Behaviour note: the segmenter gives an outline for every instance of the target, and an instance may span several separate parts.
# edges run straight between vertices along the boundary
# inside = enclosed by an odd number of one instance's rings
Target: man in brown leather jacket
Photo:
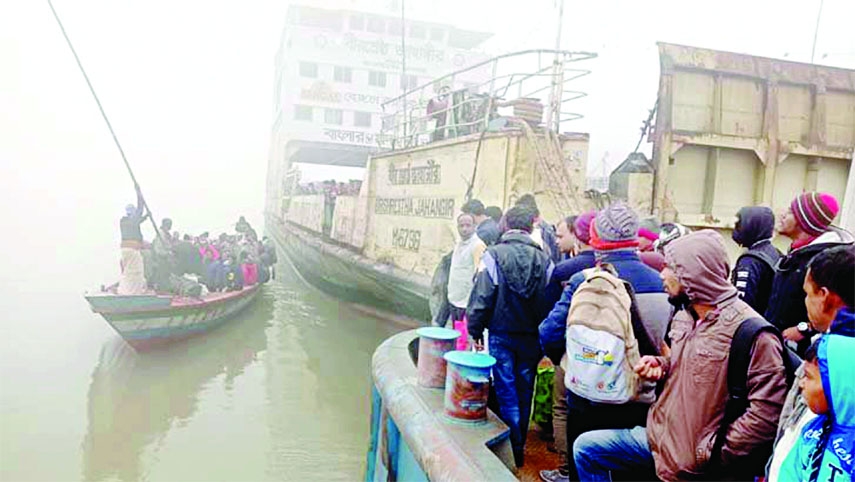
[[[636,479],[657,477],[666,480],[733,477],[742,462],[767,446],[773,439],[787,388],[780,341],[773,333],[761,332],[753,346],[747,375],[748,405],[747,410],[726,429],[720,457],[713,457],[713,449],[723,418],[727,397],[727,360],[733,335],[742,320],[760,316],[738,297],[736,289],[728,282],[729,272],[728,260],[722,237],[709,229],[679,238],[665,247],[666,266],[661,274],[669,295],[678,309],[672,321],[671,333],[672,349],[669,357],[643,357],[635,369],[641,377],[654,380],[665,379],[664,391],[648,413],[647,427],[621,430],[602,430],[585,433],[574,443],[573,454],[581,480],[609,480],[612,471]]]

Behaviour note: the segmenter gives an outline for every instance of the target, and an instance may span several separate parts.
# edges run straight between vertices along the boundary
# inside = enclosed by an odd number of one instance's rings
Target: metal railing
[[[595,58],[595,53],[542,49],[514,52],[493,58],[432,80],[382,104],[384,110],[381,134],[376,138],[381,149],[400,149],[414,147],[431,142],[484,131],[492,120],[499,118],[498,108],[514,107],[515,115],[526,118],[533,125],[538,125],[546,119],[547,127],[557,131],[561,122],[576,120],[583,117],[580,113],[564,110],[568,103],[586,96],[585,92],[564,88],[568,83],[590,74],[590,70],[575,67],[578,62]],[[521,116],[518,109],[526,115]]]

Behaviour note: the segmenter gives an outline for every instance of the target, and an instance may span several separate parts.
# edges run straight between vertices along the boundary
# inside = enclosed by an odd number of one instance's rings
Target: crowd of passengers
[[[235,234],[223,233],[213,239],[207,231],[197,236],[181,235],[173,229],[172,219],[166,218],[162,220],[154,240],[150,243],[144,242],[140,225],[149,218],[150,214],[144,211],[145,204],[138,193],[138,204],[126,206],[126,215],[120,219],[121,241],[121,277],[116,289],[117,294],[128,295],[156,292],[198,297],[215,292],[239,291],[247,286],[266,282],[275,276],[274,266],[277,261],[276,247],[267,237],[259,239],[257,233],[242,215],[235,226]]]
[[[534,196],[525,194],[505,214],[474,199],[466,203],[456,221],[460,239],[436,272],[433,289],[448,301],[434,316],[434,324],[445,326],[449,320],[464,320],[475,349],[486,349],[496,359],[490,405],[508,426],[516,466],[523,466],[537,367],[546,356],[555,364],[551,426],[560,466],[539,472],[545,482],[654,479],[850,481],[855,467],[855,250],[852,235],[832,224],[839,211],[838,201],[828,193],[808,192],[796,196],[777,220],[771,208],[755,206],[740,209],[731,237],[744,250],[732,264],[723,237],[713,229],[691,231],[682,225],[641,221],[632,208],[620,203],[562,219],[555,228],[541,218]],[[783,253],[772,244],[776,232],[790,244]]]

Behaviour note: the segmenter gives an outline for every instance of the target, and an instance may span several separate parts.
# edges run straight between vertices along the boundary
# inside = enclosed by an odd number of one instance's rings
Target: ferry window
[[[313,121],[313,107],[305,105],[294,105],[294,116],[295,120],[306,121]]]
[[[369,32],[383,34],[381,33],[385,33],[385,23],[383,19],[375,17],[369,17],[367,24],[367,29]]]
[[[369,71],[369,82],[368,82],[370,86],[382,87],[386,87],[386,72]]]
[[[300,76],[304,77],[317,78],[318,74],[318,66],[316,63],[308,62],[300,62],[299,66],[299,70]]]
[[[349,28],[352,30],[364,30],[365,26],[365,20],[364,16],[360,15],[351,15],[349,18]]]
[[[304,26],[334,30],[339,31],[341,27],[342,18],[340,13],[336,12],[310,8],[305,8],[300,10],[300,24]]]
[[[403,30],[402,27],[402,23],[399,19],[395,19],[388,22],[388,32],[390,35],[394,35],[398,36],[402,35]]]
[[[409,28],[408,36],[413,38],[420,39],[425,39],[427,35],[425,26],[420,24],[411,24]]]
[[[372,121],[372,117],[371,113],[367,112],[356,111],[354,114],[354,126],[359,127],[371,127]]]
[[[327,108],[324,112],[324,117],[325,123],[329,124],[342,125],[343,123],[343,111],[339,109],[331,109]]]
[[[347,67],[334,66],[334,81],[338,82],[347,83],[352,83],[352,68]]]
[[[431,41],[441,42],[444,41],[445,37],[445,29],[435,28],[431,30]]]
[[[403,75],[401,77],[400,88],[407,90],[411,90],[416,88],[418,84],[418,80],[417,76],[413,75]]]

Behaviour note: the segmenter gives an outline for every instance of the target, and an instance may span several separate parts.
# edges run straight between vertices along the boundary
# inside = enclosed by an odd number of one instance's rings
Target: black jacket
[[[497,245],[489,246],[482,258],[484,269],[476,275],[476,281],[467,307],[468,329],[475,340],[483,339],[483,330],[487,328],[496,333],[538,335],[538,326],[551,308],[546,302],[545,291],[553,266],[548,256],[528,234],[521,231],[509,231],[504,234]]]
[[[125,216],[120,219],[120,228],[122,241],[143,241],[143,237],[140,226],[146,219],[149,215],[143,216],[144,205],[145,206],[141,193],[137,192],[137,206],[134,212]]]
[[[763,313],[767,307],[775,271],[774,267],[782,255],[771,243],[775,222],[772,210],[766,207],[743,207],[737,214],[737,223],[732,235],[733,239],[742,246],[749,249],[737,259],[730,279],[738,291],[741,298],[759,313]]]
[[[808,265],[815,255],[826,249],[844,244],[852,244],[853,239],[852,235],[845,231],[833,228],[814,240],[811,244],[792,250],[778,261],[773,281],[768,306],[763,317],[781,330],[795,326],[800,322],[808,320],[804,299],[805,295],[803,284]],[[807,339],[799,345],[799,354],[803,356],[811,340]]]

